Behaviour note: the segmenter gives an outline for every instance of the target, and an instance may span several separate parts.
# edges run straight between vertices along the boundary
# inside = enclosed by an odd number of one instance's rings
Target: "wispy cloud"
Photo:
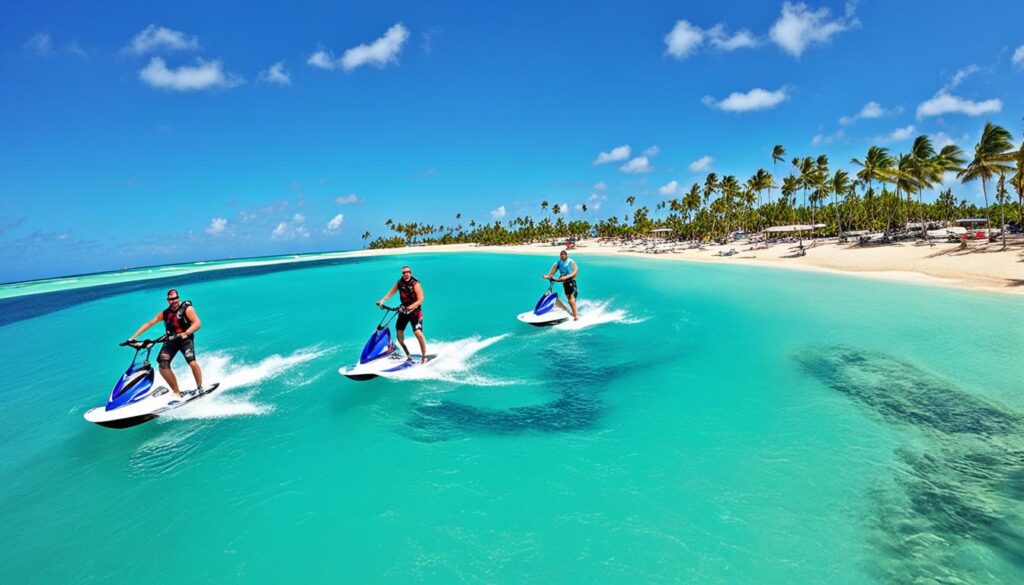
[[[846,135],[845,131],[841,128],[833,134],[817,134],[812,139],[812,145],[830,144],[838,140],[844,139]]]
[[[659,192],[661,195],[670,196],[676,194],[679,190],[679,184],[677,180],[672,180],[667,183],[659,188]]]
[[[165,61],[159,57],[153,57],[147,66],[139,71],[139,78],[149,85],[156,88],[183,92],[235,87],[245,82],[239,75],[225,72],[220,61],[204,61],[200,58],[195,66],[188,66],[184,65],[174,69],[168,68]]]
[[[888,134],[874,138],[876,142],[883,143],[899,142],[907,139],[914,134],[916,128],[913,124],[894,130]]]
[[[603,191],[607,189],[607,184],[603,181],[599,181],[599,182],[594,184],[592,187],[595,191]]]
[[[631,153],[631,147],[628,145],[623,145],[618,147],[617,147],[608,152],[600,152],[593,162],[593,165],[597,166],[612,162],[615,162],[628,159]]]
[[[643,153],[644,156],[652,157],[658,155],[660,152],[659,146],[653,145],[652,146],[644,150]]]
[[[350,71],[365,65],[372,65],[382,68],[390,64],[397,63],[399,54],[410,36],[409,30],[400,22],[387,29],[383,36],[368,44],[361,44],[345,51],[340,58],[336,59],[330,51],[320,48],[307,59],[307,65],[327,70],[342,69]]]
[[[640,156],[632,159],[620,167],[621,172],[633,174],[651,172],[653,169],[647,156]]]
[[[664,36],[663,40],[666,46],[665,54],[679,60],[683,60],[694,54],[706,41],[712,48],[722,51],[732,51],[744,48],[752,48],[758,46],[759,42],[754,34],[744,28],[730,35],[723,23],[719,23],[706,30],[685,20],[678,20],[671,31]]]
[[[950,94],[944,89],[934,96],[918,105],[917,110],[917,119],[948,114],[961,114],[971,116],[976,116],[1000,112],[1002,108],[1002,101],[996,98],[979,101],[975,101]]]
[[[942,89],[947,91],[955,88],[958,86],[971,75],[981,70],[979,66],[975,64],[970,64],[965,68],[957,70],[947,85]]]
[[[270,235],[273,240],[287,240],[308,238],[311,234],[305,224],[306,219],[302,214],[296,213],[289,221],[279,222]]]
[[[1024,69],[1024,45],[1020,45],[1014,52],[1011,58],[1011,63],[1016,67]]]
[[[734,92],[724,99],[719,101],[710,96],[705,95],[701,102],[710,107],[731,112],[745,112],[769,109],[773,108],[785,101],[789,98],[787,88],[783,87],[775,91],[771,91],[760,88],[756,88],[746,92]]]
[[[705,155],[693,161],[688,165],[688,169],[692,172],[698,172],[706,170],[711,167],[715,159],[709,155]]]
[[[588,211],[597,211],[602,207],[603,203],[607,201],[607,196],[597,193],[592,193],[588,198],[586,202],[588,207]]]
[[[360,198],[354,193],[349,193],[351,194],[336,197],[334,200],[335,203],[339,205],[346,205],[357,204],[361,202]]]
[[[46,33],[38,32],[31,37],[24,43],[23,47],[39,56],[50,56],[53,52],[53,42],[51,36]]]
[[[328,234],[335,234],[340,232],[342,228],[345,219],[344,214],[338,213],[327,223],[324,232]]]
[[[383,67],[391,63],[397,62],[397,58],[402,48],[409,36],[409,31],[403,24],[399,22],[388,29],[383,36],[369,44],[362,44],[346,50],[341,59],[341,66],[347,71],[369,64],[379,67]]]
[[[839,124],[844,125],[849,125],[863,119],[875,119],[901,111],[901,108],[894,108],[890,110],[885,110],[878,102],[872,101],[868,101],[861,109],[858,113],[852,115],[842,116],[839,120]]]
[[[847,3],[845,15],[832,19],[829,8],[812,9],[802,2],[795,3],[785,2],[780,15],[769,31],[769,38],[784,51],[798,58],[812,45],[829,43],[835,35],[860,25],[859,20],[854,16],[855,3]]]
[[[504,218],[507,213],[506,206],[502,205],[494,209],[489,212],[490,217],[495,220],[500,220]]]
[[[290,73],[286,68],[284,61],[280,61],[273,64],[267,69],[263,71],[259,74],[259,80],[261,81],[283,85],[292,85]]]
[[[226,232],[228,224],[228,219],[218,217],[212,219],[208,227],[205,229],[205,233],[212,236],[218,236],[222,235]]]
[[[194,37],[188,37],[185,33],[161,26],[150,24],[132,38],[128,45],[122,50],[125,52],[140,55],[151,52],[160,51],[168,52],[172,51],[195,50],[199,48],[198,38]]]

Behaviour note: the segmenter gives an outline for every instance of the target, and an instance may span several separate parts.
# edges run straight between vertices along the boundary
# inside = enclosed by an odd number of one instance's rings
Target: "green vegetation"
[[[571,220],[566,216],[569,210],[542,200],[539,219],[528,215],[481,224],[471,220],[463,227],[460,213],[455,215],[456,225],[384,222],[390,233],[371,239],[371,232],[362,233],[370,248],[385,248],[419,244],[477,243],[484,245],[511,245],[571,237],[613,238],[648,235],[652,229],[670,229],[668,236],[702,241],[723,240],[736,230],[758,231],[772,225],[825,223],[818,235],[834,235],[854,230],[906,232],[911,222],[950,222],[963,217],[991,217],[995,211],[1004,227],[1008,223],[1024,223],[1024,150],[1013,151],[1012,135],[1006,129],[988,122],[970,160],[957,145],[945,145],[937,152],[928,136],[917,136],[909,152],[894,155],[886,147],[870,146],[864,158],[850,161],[860,169],[852,177],[844,170],[831,171],[827,155],[795,157],[779,181],[778,166],[787,154],[783,145],[775,145],[771,154],[773,173],[760,168],[745,182],[732,175],[708,174],[703,184],[695,183],[679,197],[655,202],[653,216],[647,204],[636,207],[637,199],[633,194],[625,198],[630,213],[601,219],[588,217],[593,211],[581,205]],[[983,208],[955,197],[950,187],[942,191],[934,202],[924,203],[921,192],[942,184],[952,172],[965,183],[980,179],[985,200]],[[988,205],[988,184],[997,180],[996,205]],[[1018,202],[1012,202],[1006,182],[1015,190]]]

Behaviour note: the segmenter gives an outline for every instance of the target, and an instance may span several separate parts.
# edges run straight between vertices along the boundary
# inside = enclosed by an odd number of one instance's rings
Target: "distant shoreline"
[[[631,257],[664,260],[773,267],[861,277],[882,280],[1024,296],[1024,242],[1017,241],[1007,251],[1000,251],[1001,244],[973,244],[963,251],[958,244],[938,243],[931,245],[909,242],[903,244],[868,247],[824,241],[813,244],[805,239],[806,254],[801,256],[797,244],[776,244],[767,249],[754,249],[743,241],[654,254],[639,251],[639,245],[588,239],[580,242],[570,253],[579,256]],[[351,258],[417,254],[469,252],[555,256],[562,247],[544,243],[526,245],[484,246],[473,244],[432,245],[339,252],[326,252],[222,261],[196,261],[183,264],[140,268],[127,271],[68,276],[0,285],[0,299],[122,282],[237,268]],[[82,280],[96,280],[94,283],[69,286]],[[728,256],[718,255],[735,249],[735,254]]]

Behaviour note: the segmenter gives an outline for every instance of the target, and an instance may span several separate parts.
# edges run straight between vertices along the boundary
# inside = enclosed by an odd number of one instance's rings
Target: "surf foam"
[[[570,320],[554,326],[553,329],[560,330],[578,330],[609,323],[637,324],[646,320],[633,317],[625,309],[609,308],[610,301],[602,300],[581,300],[577,306],[580,317],[578,321]]]
[[[477,374],[472,371],[487,360],[475,356],[477,353],[505,338],[509,335],[504,334],[483,339],[476,336],[448,342],[428,340],[428,353],[437,354],[437,358],[425,365],[383,375],[381,376],[397,380],[422,380],[441,381],[480,386],[500,386],[516,383],[512,381],[496,379]],[[413,351],[418,351],[418,343],[414,337],[406,336],[406,345]]]
[[[179,419],[201,419],[264,415],[273,411],[273,405],[258,403],[253,397],[255,389],[240,393],[234,391],[255,386],[262,382],[275,378],[302,364],[325,354],[326,350],[315,348],[304,348],[288,356],[272,355],[254,364],[238,362],[227,352],[216,352],[200,357],[204,380],[210,383],[220,382],[220,387],[214,394],[172,411],[162,418]],[[191,388],[194,384],[191,370],[185,364],[174,369],[180,388]],[[166,382],[158,375],[158,383],[166,386]]]

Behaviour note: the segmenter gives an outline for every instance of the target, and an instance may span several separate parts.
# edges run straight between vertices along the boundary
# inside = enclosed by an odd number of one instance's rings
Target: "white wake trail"
[[[578,304],[577,308],[580,317],[578,321],[570,320],[554,326],[554,330],[578,330],[609,323],[635,324],[645,321],[646,319],[633,317],[625,309],[609,308],[610,301],[602,300],[581,300]]]
[[[399,380],[433,380],[480,386],[499,386],[512,384],[516,382],[491,378],[474,373],[475,369],[485,361],[477,356],[478,352],[506,338],[507,334],[482,339],[476,336],[448,342],[428,340],[428,354],[435,354],[439,356],[427,364],[381,375],[390,379]],[[413,351],[418,352],[417,339],[406,337],[406,345]]]

